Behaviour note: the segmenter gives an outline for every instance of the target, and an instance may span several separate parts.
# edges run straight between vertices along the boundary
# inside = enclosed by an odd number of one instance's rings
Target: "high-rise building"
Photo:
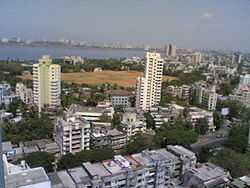
[[[145,75],[142,79],[142,77],[137,78],[136,91],[136,108],[139,109],[146,111],[150,109],[150,107],[158,105],[160,103],[161,95],[161,86],[163,70],[163,60],[160,55],[159,53],[153,52],[147,52],[146,55],[146,64]]]
[[[60,65],[54,64],[52,64],[52,58],[51,60],[49,56],[43,56],[40,60],[39,58],[39,63],[33,65],[33,86],[34,102],[39,108],[40,109],[44,107],[48,107],[52,108],[56,107],[60,105],[61,83],[61,70]]]
[[[88,121],[81,117],[77,116],[72,116],[70,117],[63,118],[59,117],[56,121],[55,126],[55,140],[59,146],[61,154],[64,155],[68,153],[74,153],[79,152],[82,150],[88,150],[90,147],[90,124]]]
[[[176,46],[175,46],[171,44],[167,45],[169,46],[166,46],[165,50],[166,56],[171,57],[176,57]]]
[[[192,54],[192,62],[195,63],[201,63],[202,59],[202,54],[200,52],[196,52]]]

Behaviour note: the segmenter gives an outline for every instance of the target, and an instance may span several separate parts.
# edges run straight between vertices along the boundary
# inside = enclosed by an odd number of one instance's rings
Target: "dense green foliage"
[[[188,145],[189,145],[197,141],[198,137],[198,134],[193,130],[191,125],[189,124],[191,123],[180,121],[176,121],[175,123],[171,124],[166,124],[161,127],[161,128],[157,130],[156,135],[157,144],[162,146],[163,147],[168,144]]]
[[[58,167],[58,169],[65,169],[72,168],[78,166],[79,166],[84,162],[99,162],[103,160],[110,159],[114,156],[114,154],[113,150],[109,147],[104,147],[102,148],[87,150],[82,151],[75,154],[74,155],[70,153],[63,156],[59,161],[57,165]]]
[[[216,156],[211,158],[210,161],[211,162],[224,168],[229,170],[232,176],[235,177],[240,177],[246,175],[250,173],[250,154],[248,153],[244,154],[235,152],[234,150],[228,149],[223,149],[221,152],[217,153],[217,155]]]
[[[3,128],[4,134],[4,140],[6,140],[10,141],[14,143],[18,143],[21,141],[27,141],[39,139],[45,139],[52,138],[53,130],[53,125],[51,121],[48,117],[47,115],[42,114],[40,119],[37,114],[35,116],[31,116],[27,117],[27,119],[16,124],[6,123]]]
[[[226,146],[238,152],[245,153],[248,145],[248,139],[249,125],[247,124],[243,124],[241,125],[237,125],[233,127],[230,131],[230,133],[228,139],[226,143]]]
[[[16,62],[12,62],[0,61],[0,82],[5,81],[6,81],[12,85],[13,86],[15,86],[17,82],[21,81],[21,79],[19,79],[15,76],[20,75],[21,75],[22,71],[25,70],[24,67],[22,67],[21,63]]]
[[[90,72],[94,71],[95,68],[99,67],[103,69],[104,70],[110,70],[117,71],[128,70],[143,71],[144,69],[144,65],[140,63],[125,63],[120,60],[116,59],[88,59],[83,63],[85,64],[73,65],[61,63],[61,61],[57,61],[61,64],[62,68],[62,72],[66,73],[71,72],[79,72],[83,69],[85,71]]]
[[[42,152],[38,151],[40,152],[34,152],[27,155],[22,159],[25,160],[29,166],[33,168],[36,167],[44,167],[47,173],[48,172],[52,172],[53,170],[53,163],[55,160],[55,159],[54,155],[46,152]]]
[[[148,149],[151,149],[157,147],[155,144],[154,140],[154,136],[145,134],[138,134],[134,136],[129,140],[129,141],[126,152],[130,154],[142,152],[141,151]]]

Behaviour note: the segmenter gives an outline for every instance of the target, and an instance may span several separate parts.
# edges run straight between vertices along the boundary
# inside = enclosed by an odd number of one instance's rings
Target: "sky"
[[[67,39],[91,42],[107,43],[118,42],[123,43],[138,44],[161,45],[172,43],[181,48],[223,49],[228,50],[235,50],[250,51],[250,0],[0,0],[0,37],[20,37],[25,39],[38,40],[52,40]]]

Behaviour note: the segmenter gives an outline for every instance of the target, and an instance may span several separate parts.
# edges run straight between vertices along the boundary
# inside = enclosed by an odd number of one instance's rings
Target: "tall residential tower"
[[[160,55],[159,53],[153,52],[147,52],[146,55],[146,64],[145,75],[146,76],[137,78],[136,91],[136,108],[139,109],[146,111],[150,109],[150,107],[158,105],[160,103],[161,95],[161,86],[163,70],[163,60]]]
[[[34,103],[38,106],[40,110],[45,107],[54,108],[60,105],[61,82],[61,70],[60,65],[52,64],[52,58],[51,60],[49,56],[43,56],[40,60],[39,58],[39,63],[33,65],[33,85]]]

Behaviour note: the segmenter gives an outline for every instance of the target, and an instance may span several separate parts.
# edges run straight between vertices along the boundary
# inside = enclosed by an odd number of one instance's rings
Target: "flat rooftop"
[[[95,163],[85,162],[87,163],[83,163],[83,165],[87,173],[92,177],[98,176],[103,177],[109,176],[112,174],[101,164],[103,163]]]
[[[5,176],[5,183],[7,188],[25,187],[26,186],[33,185],[44,182],[48,182],[50,181],[43,168],[39,167],[37,168],[30,169],[17,173],[15,173],[8,175]]]
[[[210,163],[206,163],[195,167],[196,168],[191,169],[191,172],[197,177],[205,182],[207,182],[211,180],[219,178],[224,176],[227,175],[227,171],[226,171],[222,168]]]
[[[84,167],[77,167],[75,168],[69,169],[68,172],[71,176],[76,184],[85,185],[89,184],[90,182],[90,177],[89,179],[87,172],[82,168]]]

